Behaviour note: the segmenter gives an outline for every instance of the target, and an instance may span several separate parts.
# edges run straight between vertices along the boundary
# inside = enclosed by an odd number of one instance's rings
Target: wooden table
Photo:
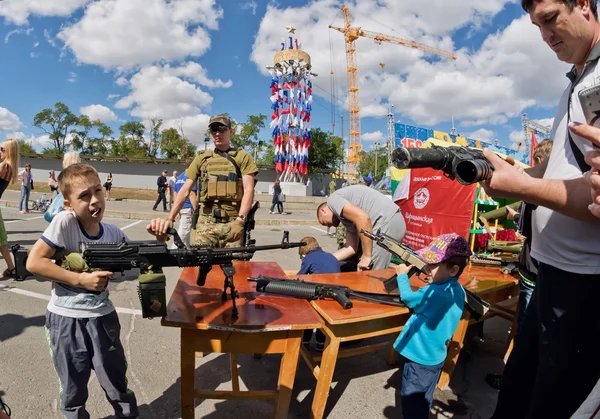
[[[344,310],[337,302],[329,300],[317,300],[310,303],[324,320],[323,330],[326,335],[325,349],[322,356],[313,356],[302,346],[301,355],[317,380],[311,413],[311,418],[319,418],[323,417],[336,363],[338,358],[358,355],[389,347],[392,341],[388,341],[349,349],[340,349],[341,342],[392,334],[396,337],[410,316],[410,311],[406,308],[353,300],[353,308]],[[459,282],[492,304],[508,299],[518,293],[517,281],[511,276],[501,274],[499,268],[469,266],[464,271]],[[344,285],[356,290],[372,292],[385,292],[382,281],[395,274],[395,269],[390,268],[385,270],[334,274],[299,276],[307,281]],[[466,313],[461,320],[448,350],[448,356],[437,387],[443,388],[448,384],[456,363],[470,320]],[[412,277],[411,286],[416,289],[426,285],[423,281]],[[396,352],[392,349],[388,361],[394,364]]]
[[[234,279],[239,295],[236,303],[240,314],[236,319],[231,316],[232,304],[230,297],[225,303],[221,298],[224,278],[222,270],[217,265],[211,271],[203,287],[197,287],[196,282],[198,268],[185,268],[182,273],[167,307],[167,316],[162,319],[162,325],[181,328],[181,407],[182,419],[194,418],[195,399],[266,399],[275,401],[274,418],[286,418],[296,372],[303,330],[322,327],[322,320],[306,300],[255,293],[255,284],[247,282],[247,277],[262,275],[284,278],[284,273],[277,263],[271,262],[234,262],[236,273]],[[241,353],[252,354],[282,354],[277,390],[240,391],[236,355]],[[232,390],[223,391],[195,389],[195,352],[231,353]]]

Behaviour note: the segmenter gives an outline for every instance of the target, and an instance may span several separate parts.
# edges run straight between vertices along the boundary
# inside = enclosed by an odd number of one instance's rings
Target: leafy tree
[[[260,130],[265,127],[266,115],[260,114],[257,116],[253,115],[249,115],[246,123],[232,124],[233,133],[230,141],[237,147],[244,149],[248,152],[251,148],[256,156],[256,154],[260,148],[260,140],[259,136]]]
[[[273,144],[266,144],[266,149],[263,153],[258,156],[258,159],[255,159],[257,164],[262,165],[274,165],[275,153],[275,152]]]
[[[24,140],[17,140],[18,145],[20,154],[21,153],[37,153],[37,152],[32,145]]]
[[[375,149],[368,152],[363,151],[361,154],[361,161],[358,165],[358,172],[365,178],[371,172],[374,178],[373,183],[381,179],[385,173],[388,167],[387,154],[387,147],[383,147],[381,148],[377,148],[377,169],[375,172],[375,157],[376,153]]]
[[[144,126],[141,122],[129,121],[119,127],[120,133],[120,137],[116,140],[112,142],[111,154],[115,156],[125,156],[144,157],[148,155],[148,146],[144,141],[143,135],[145,130]]]
[[[105,155],[109,153],[109,146],[110,142],[109,138],[111,138],[113,134],[113,130],[107,125],[101,122],[97,121],[96,126],[97,130],[101,137],[94,137],[87,140],[87,146],[85,150],[85,154],[96,155]]]
[[[74,149],[79,151],[82,154],[86,152],[86,141],[90,132],[99,121],[91,121],[87,115],[82,115],[78,118],[77,125],[80,128],[71,130],[72,138],[72,144]]]
[[[58,154],[61,154],[68,150],[69,145],[67,141],[67,135],[70,131],[70,128],[77,125],[79,118],[71,112],[67,106],[61,102],[57,102],[54,106],[55,109],[47,108],[36,114],[34,118],[34,126],[38,127],[48,134],[53,143]]]
[[[174,128],[170,128],[162,131],[160,145],[161,150],[166,158],[172,159],[192,157],[196,154],[196,146],[192,144]]]
[[[157,118],[151,118],[150,139],[149,151],[148,156],[151,157],[156,157],[158,153],[159,145],[161,138],[161,131],[160,129],[164,120]]]
[[[318,128],[316,128],[311,131],[312,135],[311,147],[309,148],[308,157],[308,166],[309,174],[318,171],[334,170],[339,167],[344,157],[342,143],[342,139]]]

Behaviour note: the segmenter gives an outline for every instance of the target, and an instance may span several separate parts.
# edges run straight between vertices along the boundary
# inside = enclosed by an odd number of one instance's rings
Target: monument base
[[[284,195],[295,196],[312,196],[312,188],[307,187],[304,183],[300,182],[281,182],[280,185],[284,194]]]

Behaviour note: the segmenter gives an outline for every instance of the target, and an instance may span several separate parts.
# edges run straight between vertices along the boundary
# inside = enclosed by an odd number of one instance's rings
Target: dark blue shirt
[[[297,274],[299,275],[306,274],[314,274],[337,273],[341,272],[338,260],[330,253],[325,252],[320,248],[317,249],[305,255],[302,261],[301,267]]]

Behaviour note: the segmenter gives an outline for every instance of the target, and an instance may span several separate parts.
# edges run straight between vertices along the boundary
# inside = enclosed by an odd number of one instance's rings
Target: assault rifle
[[[457,179],[462,185],[467,185],[491,179],[494,169],[493,165],[484,157],[482,150],[456,146],[445,147],[433,145],[429,148],[416,148],[398,147],[392,153],[392,162],[395,167],[399,169],[426,168],[431,168],[443,171],[446,176],[452,180]],[[510,156],[505,160],[514,165],[514,159]]]
[[[319,283],[307,282],[297,279],[285,279],[268,277],[260,275],[257,277],[248,277],[248,281],[257,283],[256,290],[260,292],[303,298],[310,300],[323,299],[334,299],[345,309],[353,308],[353,304],[349,297],[361,299],[367,301],[397,306],[406,306],[392,295],[367,292],[353,290],[345,286]]]
[[[80,243],[83,258],[91,269],[97,268],[120,272],[138,267],[141,271],[140,284],[140,298],[142,302],[144,317],[166,316],[166,308],[163,267],[200,267],[196,282],[199,287],[204,285],[208,274],[214,265],[219,265],[225,274],[224,287],[222,299],[226,301],[228,287],[233,303],[232,315],[237,317],[238,313],[235,300],[238,295],[234,285],[235,269],[231,263],[235,260],[250,260],[256,251],[297,248],[307,244],[303,242],[289,242],[289,231],[284,231],[282,241],[278,244],[257,246],[253,245],[234,248],[210,248],[195,246],[187,248],[175,230],[170,228],[167,233],[173,235],[176,249],[169,249],[166,243],[154,241],[136,241],[113,243]],[[155,291],[144,294],[143,285],[147,285],[146,289]],[[146,273],[150,277],[143,277]]]
[[[427,263],[421,259],[415,250],[406,245],[399,243],[394,239],[387,235],[379,231],[375,234],[361,229],[361,233],[372,240],[378,245],[402,260],[407,265],[411,265],[412,267],[408,274],[409,277],[415,274],[425,273],[424,268]],[[465,307],[476,321],[486,314],[489,309],[490,304],[469,290],[465,289]],[[387,292],[391,292],[398,288],[397,283],[396,274],[383,283]]]

